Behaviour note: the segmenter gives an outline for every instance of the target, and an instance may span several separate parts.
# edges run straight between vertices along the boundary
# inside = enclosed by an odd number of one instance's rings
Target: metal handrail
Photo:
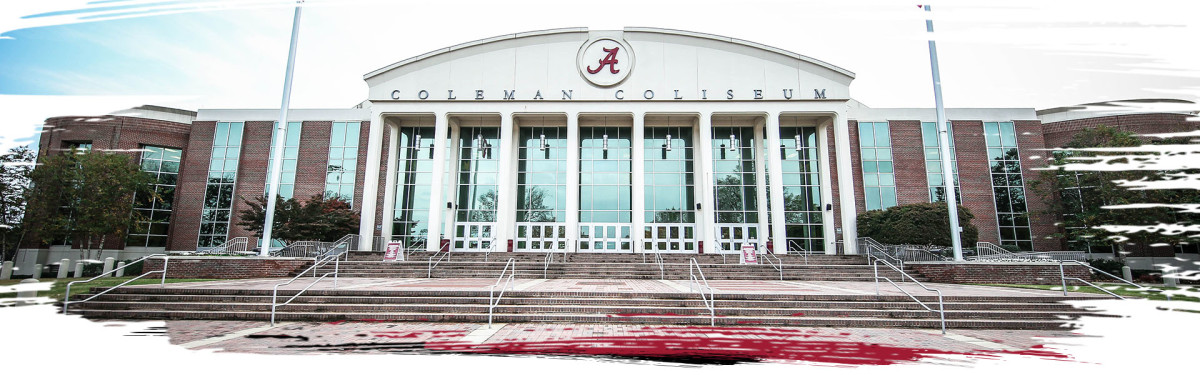
[[[301,272],[291,279],[283,283],[277,284],[273,287],[270,323],[274,327],[277,308],[288,304],[319,282],[330,275],[333,275],[333,286],[337,287],[338,274],[340,267],[340,255],[317,260],[314,260],[314,264],[308,269]],[[316,269],[321,266],[328,263],[332,259],[336,265],[334,271],[325,273],[293,295],[290,299],[282,303],[277,303],[278,289],[281,286],[288,285],[294,282],[310,270],[313,270],[315,276]]]
[[[654,254],[656,263],[660,269],[660,280],[665,280],[665,263],[660,252],[655,252]]]
[[[428,263],[427,278],[431,278],[432,270],[443,260],[449,260],[450,256],[453,252],[451,251],[447,251],[440,255],[434,256],[430,256],[427,260]],[[448,247],[448,245],[439,248],[439,252],[441,252],[440,250]],[[433,260],[436,256],[437,260]]]
[[[314,260],[320,258],[329,256],[330,254],[339,255],[348,253],[357,241],[359,236],[356,234],[348,234],[329,244],[325,250],[314,256]],[[339,252],[338,249],[343,247],[341,246],[345,245],[345,250]]]
[[[713,250],[720,254],[722,257],[722,264],[728,264],[726,258],[726,252],[729,250],[725,248],[723,243],[714,234],[712,238],[715,245],[716,245]]]
[[[498,305],[506,290],[512,287],[512,282],[515,275],[515,258],[509,258],[496,283],[489,287],[489,307],[488,320],[489,330],[492,326],[494,308]],[[505,274],[508,274],[508,278],[505,284],[502,288],[499,296],[495,296],[495,287],[500,286],[501,280],[504,279]],[[511,273],[509,272],[510,266],[512,271]]]
[[[547,278],[548,266],[553,259],[554,252],[547,252],[545,258],[544,256],[543,278]]]
[[[234,253],[243,253],[247,251],[248,243],[248,237],[235,237],[217,246],[203,249],[198,248],[194,253],[201,254],[221,254],[228,255]],[[240,250],[229,251],[229,248],[235,248]]]
[[[1115,276],[1081,261],[1073,260],[1059,260],[1060,275],[1064,296],[1067,296],[1066,279],[1074,280],[1082,282],[1097,289],[1125,301],[1125,298],[1106,289],[1098,286],[1080,278],[1071,277],[1069,278],[1065,276],[1064,264],[1070,262],[1087,267],[1093,271],[1100,273],[1122,282],[1136,287],[1142,290],[1164,294],[1163,290],[1146,287]],[[1169,302],[1171,299],[1169,294],[1164,295]]]
[[[485,251],[485,263],[489,261],[490,253],[494,251],[498,245],[497,241],[497,237],[491,237],[489,241],[490,245],[489,246]]]
[[[783,273],[783,265],[782,260],[775,255],[768,251],[769,252],[764,252],[762,258],[767,261],[768,264],[775,268],[779,271],[780,279],[781,281],[784,280]],[[775,258],[773,262],[771,258]]]
[[[166,273],[170,256],[163,254],[151,254],[138,259],[87,280],[81,281],[73,281],[68,283],[66,289],[66,293],[63,300],[63,315],[67,313],[69,304],[86,302],[97,297],[148,275],[156,273],[161,273],[160,286],[165,285]],[[115,286],[111,287],[84,300],[71,302],[69,299],[71,295],[70,292],[73,284],[90,282],[110,274],[114,274],[119,270],[126,268],[136,263],[144,261],[152,257],[164,257],[163,270],[147,272]]]
[[[800,253],[804,259],[805,265],[809,265],[808,258],[808,252],[802,247],[799,244],[789,241],[789,252],[792,250],[798,250],[797,253]]]
[[[691,286],[695,285],[696,286],[695,290],[699,293],[705,306],[709,310],[711,319],[709,324],[715,327],[715,290],[708,284],[696,259],[694,257],[690,259],[689,274],[691,282],[689,285],[689,291],[692,291]],[[709,296],[705,296],[703,288],[708,288],[709,292]],[[697,272],[701,276],[698,280],[696,276]],[[700,284],[701,280],[704,284]]]
[[[867,246],[863,246],[865,252],[867,256],[868,264],[871,264],[872,258],[879,259],[881,254],[884,257],[892,259],[898,264],[900,268],[904,268],[904,263],[903,259],[894,256],[885,251],[884,247],[873,240],[874,239],[865,238],[871,241],[866,243]],[[874,241],[874,244],[870,243]]]
[[[879,285],[879,281],[881,278],[887,281],[897,289],[907,295],[928,311],[939,313],[940,317],[942,333],[946,334],[945,312],[942,292],[937,289],[930,288],[906,273],[901,269],[882,259],[876,258],[874,262],[875,286],[877,296],[880,296]],[[890,268],[898,272],[902,275],[902,282],[904,277],[909,279],[916,284],[927,291],[931,291],[937,293],[939,306],[939,310],[934,310],[908,292],[903,289],[888,277],[884,276],[879,276],[878,267],[880,261]]]

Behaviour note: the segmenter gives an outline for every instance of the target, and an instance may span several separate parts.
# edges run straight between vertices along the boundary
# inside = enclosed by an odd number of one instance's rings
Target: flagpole
[[[274,144],[274,151],[272,157],[272,167],[269,173],[269,185],[260,256],[268,256],[272,239],[274,218],[282,168],[285,142],[287,130],[287,113],[289,108],[295,59],[298,40],[299,25],[303,0],[298,0],[296,4],[290,40],[290,44],[284,82],[284,86],[280,113],[276,128]]]
[[[950,230],[954,257],[954,261],[963,261],[961,237],[961,229],[957,209],[957,199],[954,188],[953,159],[949,146],[949,126],[947,122],[943,103],[941,78],[939,70],[930,5],[922,5],[927,15],[926,24],[929,37],[928,43],[930,56],[936,110],[936,117],[941,157],[944,194],[948,208]]]

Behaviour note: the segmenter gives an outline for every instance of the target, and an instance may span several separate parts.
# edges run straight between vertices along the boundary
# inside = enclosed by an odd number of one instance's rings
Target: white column
[[[501,113],[499,134],[501,139],[492,151],[494,156],[498,158],[497,185],[497,214],[493,229],[493,235],[498,243],[497,250],[506,251],[507,240],[513,238],[512,233],[514,227],[516,206],[516,189],[513,169],[517,164],[515,159],[517,154],[513,152],[517,147],[514,135],[513,113]]]
[[[766,155],[770,153],[764,151],[771,149],[766,145],[765,133],[766,124],[756,121],[752,129],[753,141],[754,146],[752,150],[754,157],[756,192],[756,197],[755,197],[758,216],[756,242],[759,249],[765,250],[766,243],[769,239],[768,236],[769,218],[771,214],[767,206],[769,192],[766,183],[767,171],[769,162]],[[776,203],[776,209],[778,209],[778,203]]]
[[[461,163],[459,161],[459,156],[461,152],[459,148],[461,136],[461,125],[457,122],[450,122],[450,129],[449,152],[445,155],[449,160],[449,170],[444,179],[443,192],[443,201],[448,202],[453,202],[453,208],[447,209],[442,231],[447,239],[451,239],[451,249],[453,249],[453,240],[455,233],[455,227],[457,216],[459,200],[457,199],[458,181]]]
[[[831,170],[829,159],[829,150],[828,133],[830,126],[829,122],[824,122],[817,127],[817,142],[820,173],[819,177],[820,181],[822,221],[825,254],[836,254],[836,233],[833,210],[825,208],[833,203]]]
[[[846,114],[842,112],[837,112],[834,118],[836,155],[838,174],[840,208],[842,225],[842,237],[846,254],[857,254],[856,209],[851,154],[851,147]]]
[[[382,141],[382,131],[385,123],[380,113],[374,113],[369,128],[363,191],[361,202],[360,223],[360,249],[366,251],[372,251],[372,242],[375,226],[375,216],[378,199],[378,188]]]
[[[697,213],[697,224],[698,234],[704,243],[706,253],[716,253],[718,247],[716,241],[716,210],[713,181],[712,146],[712,112],[700,112],[696,127],[697,141],[694,147],[694,156],[697,163],[695,179],[701,208]]]
[[[578,112],[568,112],[566,121],[567,127],[567,140],[566,144],[567,166],[566,174],[567,180],[567,188],[565,213],[566,215],[567,235],[569,243],[568,248],[578,252],[577,241],[579,237],[579,162],[579,135]]]
[[[399,150],[399,126],[395,125],[387,125],[389,133],[388,155],[385,164],[385,188],[383,206],[382,225],[380,235],[390,242],[393,229],[393,223],[395,219],[395,205],[396,183],[397,174],[396,171],[398,165],[397,161]]]
[[[644,113],[634,111],[633,115],[631,144],[632,148],[632,157],[631,204],[632,212],[631,239],[633,243],[632,250],[637,251],[644,242],[645,212],[644,192],[645,184],[644,177],[645,158],[644,135]]]
[[[445,149],[449,128],[446,113],[436,113],[435,118],[434,155],[430,181],[430,202],[427,226],[427,251],[439,251],[441,236],[442,213],[446,210],[446,203],[442,194],[446,155]]]
[[[786,236],[786,218],[785,214],[786,204],[783,191],[780,128],[778,113],[768,113],[764,130],[767,141],[766,153],[769,166],[768,170],[770,178],[769,192],[773,206],[770,212],[773,230],[772,239],[775,253],[786,253],[787,249]]]

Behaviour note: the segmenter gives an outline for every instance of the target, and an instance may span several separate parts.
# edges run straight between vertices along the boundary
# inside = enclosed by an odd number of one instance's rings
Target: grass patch
[[[72,286],[71,293],[72,296],[87,292],[93,287],[108,287],[115,286],[133,278],[134,277],[121,277],[119,278],[103,278],[87,283],[78,283]],[[50,279],[45,281],[53,280],[54,282],[50,290],[43,291],[39,291],[37,297],[48,297],[57,300],[62,300],[66,293],[66,289],[69,282],[86,280],[89,278],[68,278],[64,279]],[[158,278],[148,276],[125,285],[127,286],[134,285],[157,284],[162,280]],[[198,282],[199,281],[213,281],[217,279],[166,279],[166,283]],[[0,286],[14,285],[22,280],[0,280]],[[15,298],[17,293],[0,293],[0,298]]]
[[[1103,287],[1107,290],[1123,297],[1145,298],[1151,300],[1158,300],[1163,301],[1167,300],[1166,296],[1160,293],[1141,290],[1125,284],[1103,283],[1098,283],[1099,286]],[[1018,284],[978,284],[981,285],[1046,290],[1061,291],[1061,285],[1040,285]],[[1102,291],[1089,286],[1075,286],[1067,285],[1067,291],[1108,295]],[[1200,298],[1178,295],[1174,295],[1170,300],[1177,301],[1181,301],[1200,302]],[[1154,286],[1149,288],[1167,291],[1176,290],[1181,290],[1177,287]]]

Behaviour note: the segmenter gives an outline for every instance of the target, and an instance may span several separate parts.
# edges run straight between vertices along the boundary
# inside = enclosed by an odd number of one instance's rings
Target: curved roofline
[[[712,34],[680,30],[649,27],[624,27],[623,32],[635,32],[656,33],[714,40],[741,45],[781,55],[813,64],[837,72],[852,79],[856,77],[853,72],[817,59],[786,50],[745,40]],[[505,40],[565,33],[585,33],[591,31],[585,27],[574,27],[542,30],[500,35],[459,44],[424,53],[389,65],[364,74],[364,80],[380,75],[390,70],[428,58],[450,52],[479,45]]]

